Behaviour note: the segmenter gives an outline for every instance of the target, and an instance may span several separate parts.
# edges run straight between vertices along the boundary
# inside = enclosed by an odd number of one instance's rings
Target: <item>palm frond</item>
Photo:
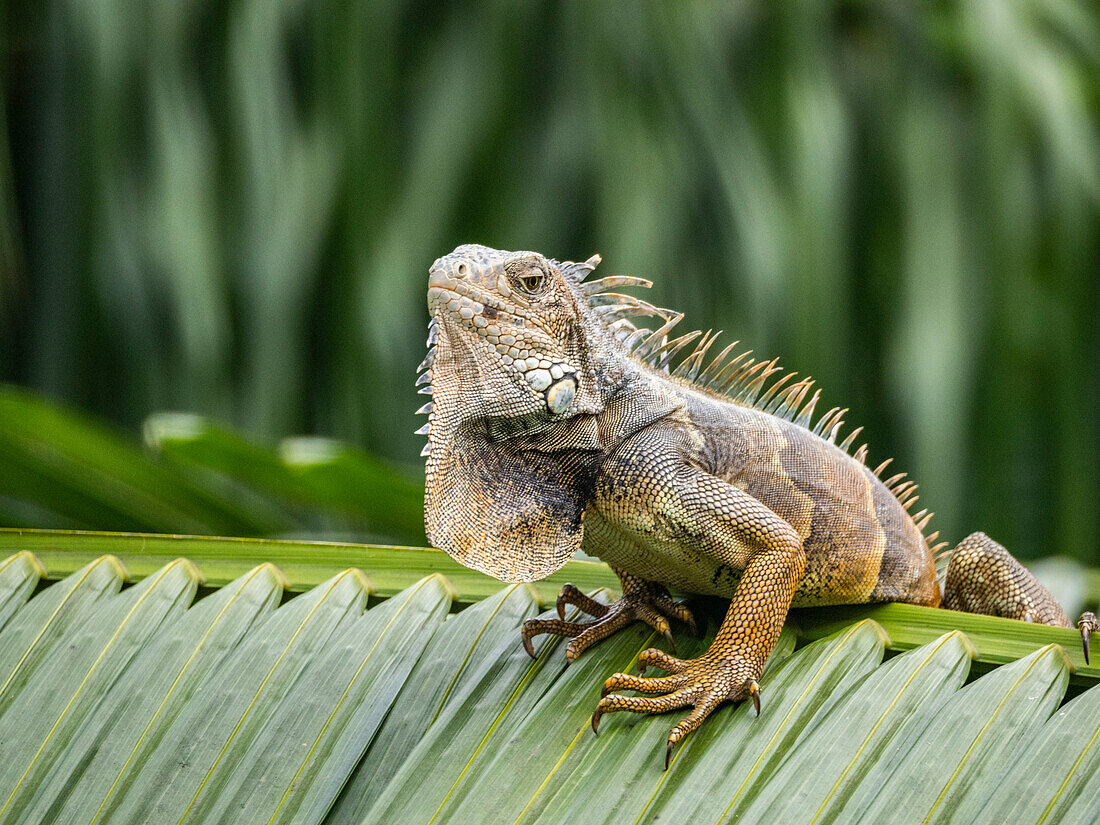
[[[758,719],[748,706],[723,708],[677,752],[669,772],[663,771],[663,742],[674,717],[608,717],[597,738],[587,724],[602,680],[656,641],[648,627],[624,630],[567,668],[557,641],[548,642],[533,662],[518,643],[518,626],[540,610],[534,591],[525,585],[498,588],[464,610],[447,615],[456,590],[436,572],[418,579],[366,610],[371,589],[366,575],[345,569],[285,601],[283,576],[271,564],[261,564],[193,603],[200,572],[190,561],[174,560],[122,590],[125,568],[113,557],[100,557],[27,598],[43,569],[26,552],[0,564],[0,592],[19,592],[0,637],[0,730],[6,743],[0,778],[0,816],[12,821],[118,822],[365,823],[410,822],[523,823],[781,820],[785,822],[1092,822],[1099,813],[1100,743],[1095,734],[1100,672],[1077,670],[1087,689],[1065,702],[1073,668],[1057,635],[1039,639],[1020,658],[1015,622],[995,620],[984,628],[960,615],[961,630],[941,631],[928,614],[808,622],[806,610],[786,629],[762,681],[764,708]],[[975,679],[971,663],[1002,645],[1009,662]],[[683,656],[703,651],[714,633],[714,621],[704,638],[687,640]],[[116,537],[122,558],[141,554]],[[240,542],[242,564],[259,548]],[[86,537],[93,554],[107,537]],[[70,555],[85,536],[69,540]]]

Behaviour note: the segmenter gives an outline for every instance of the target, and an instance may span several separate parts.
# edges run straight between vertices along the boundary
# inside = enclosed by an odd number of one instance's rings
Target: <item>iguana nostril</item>
[[[470,270],[469,266],[464,262],[460,262],[457,267],[456,272],[458,278],[465,278],[469,275]]]

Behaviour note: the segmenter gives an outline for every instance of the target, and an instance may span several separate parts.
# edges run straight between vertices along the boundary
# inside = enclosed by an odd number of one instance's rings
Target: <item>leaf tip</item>
[[[883,625],[873,619],[865,618],[856,623],[856,627],[861,629],[865,628],[869,631],[873,632],[881,641],[885,647],[890,647],[892,643],[891,637]]]
[[[46,566],[35,554],[29,551],[22,551],[16,555],[16,559],[24,565],[40,579],[46,578],[48,574]]]
[[[287,590],[290,586],[289,580],[283,571],[276,565],[270,562],[265,562],[257,567],[257,571],[267,575],[283,590]]]
[[[428,578],[435,579],[447,593],[452,602],[459,601],[459,596],[458,592],[450,580],[443,573],[435,572]]]
[[[944,636],[945,640],[954,640],[958,642],[965,651],[970,660],[975,661],[979,658],[979,653],[976,647],[966,633],[959,629],[953,629]]]
[[[341,575],[352,577],[368,596],[376,594],[375,587],[366,574],[361,570],[357,568],[349,568]]]
[[[1051,643],[1039,649],[1035,658],[1040,658],[1049,655],[1061,660],[1062,667],[1072,674],[1076,673],[1077,669],[1073,662],[1071,657],[1067,651],[1061,644],[1055,643]]]
[[[170,566],[182,568],[186,576],[201,586],[206,582],[206,577],[199,567],[189,559],[184,557],[179,557],[174,559]]]
[[[131,581],[131,576],[125,564],[115,555],[107,554],[97,559],[95,563],[109,565],[113,570],[118,578],[123,581]]]

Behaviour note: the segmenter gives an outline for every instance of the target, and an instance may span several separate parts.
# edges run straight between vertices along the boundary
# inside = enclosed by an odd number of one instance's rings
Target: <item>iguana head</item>
[[[433,263],[429,274],[428,305],[434,322],[433,390],[438,404],[440,393],[461,399],[462,414],[466,417],[553,418],[600,411],[600,399],[589,358],[582,304],[573,269],[579,265],[562,265],[535,252],[505,252],[478,245],[464,245]],[[598,256],[580,267],[594,268]]]
[[[566,562],[581,545],[583,511],[588,503],[593,457],[600,449],[595,416],[604,408],[593,360],[605,349],[591,338],[609,334],[585,317],[587,306],[580,281],[598,262],[598,256],[583,264],[562,264],[533,252],[504,252],[477,245],[464,245],[435,262],[429,272],[430,347],[421,382],[434,398],[422,411],[429,413],[425,506],[428,539],[464,564],[506,581],[529,581],[547,576]]]

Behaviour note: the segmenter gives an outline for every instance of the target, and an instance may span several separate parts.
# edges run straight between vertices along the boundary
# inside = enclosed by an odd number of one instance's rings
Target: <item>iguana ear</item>
[[[492,439],[486,431],[463,426],[444,443],[433,443],[427,465],[425,509],[428,540],[464,565],[508,582],[525,582],[545,578],[565,564],[580,546],[583,534],[583,513],[591,493],[593,453],[573,448],[556,452],[533,450],[526,439]]]

